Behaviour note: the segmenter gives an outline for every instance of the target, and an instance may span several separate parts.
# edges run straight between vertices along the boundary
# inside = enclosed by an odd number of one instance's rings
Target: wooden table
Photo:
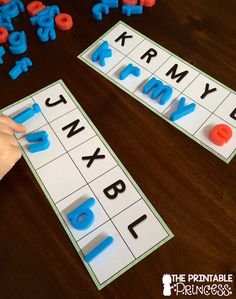
[[[173,239],[157,250],[100,292],[96,288],[62,227],[23,158],[17,165],[0,183],[0,266],[0,299],[87,298],[162,298],[162,287],[161,278],[164,273],[236,273],[236,171],[236,157],[228,165],[161,119],[75,57],[120,19],[223,83],[234,89],[236,88],[236,20],[235,16],[236,4],[234,0],[187,0],[158,1],[158,6],[148,10],[141,16],[126,17],[122,16],[120,10],[113,10],[101,23],[91,17],[91,6],[98,1],[77,0],[65,1],[57,0],[52,4],[58,4],[63,12],[68,12],[73,16],[74,26],[72,32],[58,32],[57,41],[41,44],[37,37],[35,28],[30,25],[28,14],[23,14],[14,20],[16,30],[25,30],[28,38],[28,55],[34,63],[31,70],[15,81],[10,80],[7,74],[16,59],[8,53],[5,58],[6,62],[1,68],[1,104],[2,108],[32,93],[61,78],[66,84],[158,211],[175,235]]]

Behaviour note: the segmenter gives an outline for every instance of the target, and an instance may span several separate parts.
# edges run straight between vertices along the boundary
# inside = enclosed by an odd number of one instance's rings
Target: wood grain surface
[[[5,55],[5,63],[0,68],[1,109],[6,106],[61,78],[74,95],[173,232],[175,237],[139,263],[100,292],[96,288],[83,264],[23,158],[0,183],[0,299],[84,298],[155,299],[163,298],[161,278],[164,273],[214,273],[236,273],[236,157],[228,165],[164,121],[75,57],[118,21],[122,20],[142,33],[233,89],[236,89],[236,4],[235,0],[171,0],[167,1],[159,0],[156,7],[145,10],[143,15],[128,17],[122,16],[120,9],[114,10],[100,22],[94,20],[91,14],[91,8],[96,1],[80,0],[62,1],[44,1],[44,3],[60,5],[61,11],[73,15],[74,27],[70,32],[58,32],[56,41],[41,44],[36,35],[36,29],[30,25],[29,16],[25,13],[14,19],[15,29],[25,31],[28,38],[28,55],[33,61],[33,68],[14,82],[10,80],[7,73],[17,59],[10,54]],[[235,288],[230,298],[236,298]]]

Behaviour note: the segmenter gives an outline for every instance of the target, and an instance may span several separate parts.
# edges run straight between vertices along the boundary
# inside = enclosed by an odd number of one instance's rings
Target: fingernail
[[[26,131],[26,127],[24,125],[20,125],[22,129],[22,130]]]

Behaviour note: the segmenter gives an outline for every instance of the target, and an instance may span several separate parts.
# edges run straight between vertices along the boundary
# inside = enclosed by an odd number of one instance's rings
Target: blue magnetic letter
[[[2,56],[4,56],[6,52],[3,46],[0,46],[0,64],[3,64],[3,61]]]
[[[9,16],[6,15],[0,12],[0,27],[4,27],[9,31],[15,30],[14,29],[14,28],[12,24],[12,22]]]
[[[147,82],[144,86],[143,89],[143,93],[146,94],[147,94],[153,89],[151,96],[151,99],[155,100],[156,99],[160,96],[161,96],[160,101],[159,100],[160,105],[165,105],[170,99],[172,95],[173,90],[170,86],[166,85],[164,85],[162,81],[155,79],[157,78],[153,78]]]
[[[105,41],[92,53],[92,61],[95,62],[99,61],[99,62],[101,66],[105,66],[105,58],[113,57],[112,56],[112,51],[113,50],[109,49],[108,43],[109,42]]]
[[[112,244],[113,240],[114,239],[110,236],[109,236],[105,239],[98,245],[93,249],[84,257],[86,262],[90,262],[93,259],[103,251],[111,244]]]
[[[103,19],[103,13],[106,14],[110,13],[109,12],[109,6],[106,4],[102,3],[99,3],[95,4],[92,8],[92,12],[93,16],[96,20],[100,20],[99,21]]]
[[[140,75],[140,69],[137,67],[133,66],[133,64],[130,64],[126,66],[119,74],[119,78],[120,80],[124,80],[128,75],[132,74],[137,77],[141,76]]]
[[[15,66],[9,71],[9,75],[12,80],[14,80],[18,77],[24,72],[27,72],[29,68],[30,67],[32,66],[32,62],[28,57],[24,57],[19,60],[15,62]]]
[[[90,227],[94,221],[95,218],[93,213],[90,209],[95,203],[95,202],[94,198],[89,198],[83,203],[79,206],[70,212],[67,216],[68,219],[73,227],[79,230],[84,230]]]
[[[141,5],[135,5],[125,4],[127,5],[123,5],[122,8],[122,14],[126,14],[124,15],[129,16],[136,14],[142,14],[143,12],[143,6]]]
[[[101,0],[101,4],[102,3],[110,7],[111,8],[118,8],[119,6],[119,1],[117,0]]]
[[[11,33],[8,40],[10,44],[9,48],[12,54],[20,54],[24,53],[27,49],[27,41],[25,32],[23,31],[19,32],[15,31]]]
[[[30,153],[34,153],[45,150],[49,148],[50,144],[48,137],[48,135],[46,131],[39,131],[41,132],[32,133],[26,136],[26,140],[29,142],[35,142],[35,143],[28,146],[28,149]]]
[[[28,108],[24,110],[18,114],[13,117],[12,119],[16,122],[20,124],[21,124],[31,118],[36,114],[40,112],[41,112],[41,110],[40,106],[36,103],[34,104],[33,104],[31,108]]]
[[[196,106],[195,102],[185,106],[185,101],[187,100],[183,97],[181,97],[181,98],[178,105],[177,110],[171,114],[170,119],[170,120],[175,121],[191,113],[195,110]]]

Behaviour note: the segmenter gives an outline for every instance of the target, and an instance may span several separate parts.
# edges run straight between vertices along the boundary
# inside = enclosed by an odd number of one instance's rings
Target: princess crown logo
[[[166,296],[171,296],[171,292],[172,286],[171,288],[172,279],[170,275],[168,274],[164,274],[162,278],[163,288],[163,295]]]

